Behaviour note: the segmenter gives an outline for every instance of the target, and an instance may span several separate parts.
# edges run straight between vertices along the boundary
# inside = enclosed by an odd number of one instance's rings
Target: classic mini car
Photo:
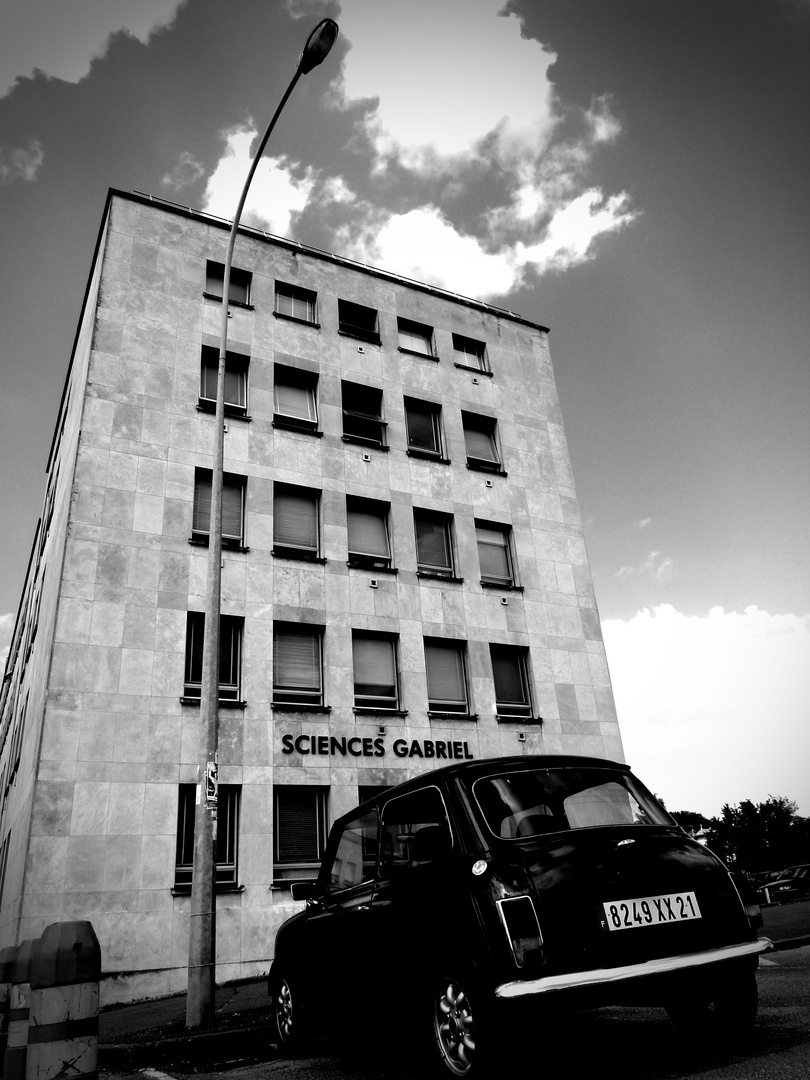
[[[498,1062],[510,1020],[533,1025],[541,1009],[551,1006],[591,1007],[610,1004],[661,1004],[676,1025],[705,1025],[729,1034],[750,1028],[757,1012],[757,956],[771,945],[757,936],[759,908],[743,900],[739,884],[712,853],[688,837],[625,765],[601,759],[566,756],[527,756],[461,762],[443,767],[385,791],[334,823],[317,880],[293,884],[293,897],[308,905],[278,928],[269,984],[278,1043],[289,1050],[334,1026],[357,1035],[390,1028],[392,1046],[422,1045],[440,1071],[456,1077],[476,1076]]]

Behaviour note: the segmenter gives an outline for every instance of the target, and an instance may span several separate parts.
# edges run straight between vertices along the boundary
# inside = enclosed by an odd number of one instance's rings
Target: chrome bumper
[[[593,987],[645,977],[684,971],[724,961],[760,954],[774,948],[769,938],[761,938],[756,941],[723,947],[698,953],[655,959],[640,963],[611,968],[607,968],[553,975],[525,981],[515,980],[497,986],[495,992],[497,997],[506,999],[535,995],[568,989]]]

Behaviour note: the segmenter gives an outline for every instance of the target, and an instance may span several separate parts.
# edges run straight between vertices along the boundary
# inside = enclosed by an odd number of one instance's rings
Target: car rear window
[[[473,792],[490,832],[503,839],[520,839],[555,832],[607,826],[646,825],[677,826],[674,821],[660,804],[634,776],[598,769],[539,769],[506,773],[479,779],[473,785]]]

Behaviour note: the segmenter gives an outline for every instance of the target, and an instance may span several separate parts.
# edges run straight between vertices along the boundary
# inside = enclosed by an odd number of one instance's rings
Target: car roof
[[[609,759],[572,755],[514,755],[512,756],[485,758],[455,763],[422,773],[380,793],[365,801],[359,806],[369,809],[395,796],[430,785],[438,781],[445,784],[456,777],[463,777],[471,781],[486,775],[510,771],[518,772],[536,769],[607,768],[627,773],[631,768],[626,764]],[[340,824],[355,817],[358,806],[336,820],[335,824]]]

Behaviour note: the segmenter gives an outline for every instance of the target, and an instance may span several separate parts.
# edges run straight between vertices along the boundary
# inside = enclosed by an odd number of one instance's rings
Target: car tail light
[[[529,896],[520,896],[497,901],[498,910],[517,966],[522,969],[531,961],[541,964],[544,960],[543,938],[534,904]]]

